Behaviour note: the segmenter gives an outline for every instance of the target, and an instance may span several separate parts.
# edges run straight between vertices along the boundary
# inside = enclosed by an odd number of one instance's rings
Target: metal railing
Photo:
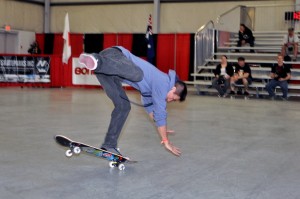
[[[213,21],[209,21],[208,23],[199,28],[195,34],[194,59],[194,72],[197,73],[198,71],[198,66],[201,66],[205,64],[205,60],[210,58],[212,57],[214,53],[215,39],[215,30],[214,23]],[[196,77],[194,77],[194,80],[196,80]]]

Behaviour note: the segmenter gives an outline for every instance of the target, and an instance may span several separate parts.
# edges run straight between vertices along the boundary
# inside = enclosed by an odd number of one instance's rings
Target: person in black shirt
[[[217,65],[215,71],[214,70],[215,76],[214,80],[213,78],[212,86],[218,91],[219,95],[219,97],[226,97],[226,94],[230,84],[231,77],[233,77],[234,73],[233,67],[229,64],[227,62],[227,58],[224,54],[221,58],[221,63]]]
[[[254,43],[255,39],[252,32],[248,27],[243,24],[240,24],[239,37],[239,39],[237,43],[237,47],[240,47],[248,43],[251,46],[249,47],[254,47]],[[249,51],[252,53],[255,51],[253,50]],[[239,50],[236,50],[236,52],[239,52]]]
[[[29,50],[28,48],[28,53],[33,54],[41,54],[41,50],[37,41],[36,41],[31,44]]]
[[[278,60],[278,64],[274,65],[272,68],[270,76],[271,77],[271,81],[266,85],[266,89],[268,92],[272,100],[273,99],[275,98],[274,89],[278,86],[280,87],[283,93],[282,99],[285,100],[287,100],[288,90],[288,80],[292,79],[291,78],[291,71],[289,66],[284,64],[283,62],[284,58],[283,55],[279,54],[277,60]]]
[[[231,90],[230,94],[235,94],[234,90],[235,88],[235,84],[242,85],[244,85],[244,95],[249,96],[248,87],[252,82],[251,69],[249,65],[245,63],[245,58],[243,57],[239,57],[238,59],[238,63],[235,67],[235,74],[232,79],[231,82]],[[239,90],[238,89],[237,94],[242,94],[241,90]]]

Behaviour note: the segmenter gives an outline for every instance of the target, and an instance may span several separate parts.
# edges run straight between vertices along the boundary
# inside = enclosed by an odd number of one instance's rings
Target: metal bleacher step
[[[277,47],[278,46],[282,46],[282,42],[279,41],[265,42],[266,41],[262,42],[262,41],[260,42],[258,41],[254,43],[256,47],[257,46],[273,46]],[[235,42],[224,42],[224,45],[229,46],[235,46],[238,44]]]
[[[210,86],[212,85],[212,82],[209,80],[196,80],[193,84],[195,85]],[[266,84],[267,83],[258,82],[254,82],[248,87],[255,88],[265,88]],[[300,89],[300,85],[298,84],[289,84],[289,89]],[[192,82],[185,82],[188,84],[192,84]]]
[[[266,41],[273,42],[275,41],[276,42],[283,40],[283,36],[281,39],[277,38],[255,38],[255,41],[261,41],[268,42]],[[236,38],[230,38],[229,41],[233,42],[237,42],[238,40],[238,38],[234,37]]]
[[[269,67],[251,67],[251,70],[254,71],[269,72],[271,71],[271,68]],[[210,66],[198,66],[198,70],[215,70],[216,68],[216,66],[214,65]],[[296,69],[298,68],[294,69],[291,69],[292,74],[294,72],[300,72],[300,69]]]
[[[247,63],[256,64],[275,64],[278,62],[275,60],[253,60],[249,59],[248,58]],[[204,61],[211,63],[218,63],[222,61],[219,59],[207,59]],[[231,63],[237,63],[237,60],[235,59],[228,59],[227,61]],[[298,61],[294,62],[284,62],[287,64],[300,64],[300,62]]]
[[[243,52],[250,52],[250,50],[254,50],[257,53],[279,53],[281,52],[281,48],[279,47],[218,47],[218,52],[225,52],[223,51],[231,52],[235,52],[235,50],[239,50]]]
[[[203,72],[201,73],[194,73],[190,74],[191,76],[207,78],[211,78],[215,77],[214,73],[208,72]],[[271,79],[269,75],[267,73],[265,74],[252,74],[253,79],[258,79],[267,80]],[[300,76],[293,76],[292,74],[291,80],[300,80]]]
[[[288,32],[286,31],[284,32],[272,32],[274,33],[268,32],[270,33],[266,32],[264,33],[262,32],[253,32],[253,35],[254,37],[267,38],[282,37],[288,34]],[[239,36],[238,33],[234,32],[236,33],[233,33],[234,38],[235,37],[238,37]],[[298,33],[295,34],[298,36],[300,36],[300,34]]]
[[[236,52],[238,53],[232,52],[218,52],[213,54],[219,56],[225,55],[228,56],[234,56],[241,57],[239,56],[250,57],[272,57],[276,58],[278,54],[276,53],[240,53]]]

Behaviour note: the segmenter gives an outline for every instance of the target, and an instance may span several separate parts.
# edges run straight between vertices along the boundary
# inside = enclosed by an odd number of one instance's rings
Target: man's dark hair
[[[239,56],[238,61],[245,61],[245,58],[244,57],[240,57]]]
[[[221,56],[226,58],[227,61],[228,57],[225,55],[223,55]]]
[[[187,87],[185,83],[183,81],[177,80],[175,84],[176,89],[175,94],[178,94],[176,95],[180,96],[180,100],[179,100],[180,102],[185,101],[185,99],[187,95]]]
[[[246,29],[249,29],[246,25],[242,23],[242,24],[239,25],[243,27]]]

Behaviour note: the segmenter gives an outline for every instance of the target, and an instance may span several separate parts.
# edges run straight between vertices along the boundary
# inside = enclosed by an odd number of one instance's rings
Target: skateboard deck
[[[111,168],[116,167],[120,170],[124,170],[125,168],[124,162],[125,163],[136,163],[137,161],[130,160],[128,157],[124,157],[120,155],[112,153],[108,151],[92,146],[79,142],[71,140],[65,136],[61,135],[56,135],[54,138],[58,144],[59,144],[64,147],[68,148],[65,154],[68,157],[72,157],[73,154],[79,155],[82,152],[101,158],[105,159],[109,161],[109,165]]]

